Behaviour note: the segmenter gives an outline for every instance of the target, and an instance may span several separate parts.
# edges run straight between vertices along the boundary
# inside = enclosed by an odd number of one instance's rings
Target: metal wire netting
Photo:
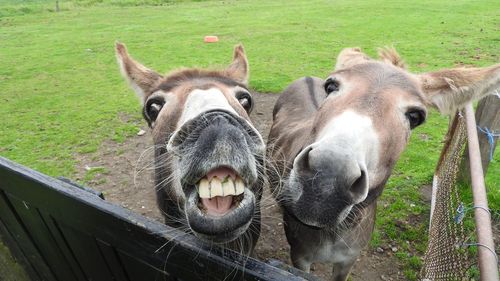
[[[471,258],[468,252],[461,246],[467,239],[464,230],[463,221],[457,218],[457,208],[460,208],[461,204],[458,188],[456,181],[466,141],[466,127],[465,118],[458,113],[453,120],[446,136],[446,140],[436,169],[433,181],[433,208],[431,208],[431,220],[429,230],[429,235],[428,246],[425,254],[422,268],[420,274],[422,280],[464,280],[467,276],[467,271],[471,264]]]

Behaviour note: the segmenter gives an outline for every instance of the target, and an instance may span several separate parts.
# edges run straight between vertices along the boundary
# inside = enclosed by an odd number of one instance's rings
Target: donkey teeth
[[[213,177],[210,182],[205,178],[201,179],[198,185],[198,193],[200,198],[209,198],[207,199],[213,198],[217,196],[227,196],[231,195],[235,196],[244,193],[244,184],[241,178],[237,178],[235,181],[230,177],[225,178],[222,182],[218,177]]]
[[[239,195],[243,193],[244,193],[244,184],[241,178],[237,178],[235,182],[234,193],[234,195]]]
[[[199,197],[202,198],[210,198],[210,188],[209,183],[207,179],[201,179],[199,183],[198,188]]]
[[[230,178],[226,178],[225,181],[222,182],[222,189],[223,193],[225,196],[230,195],[234,195],[235,193],[235,188],[233,180]]]
[[[222,184],[219,178],[215,177],[211,180],[210,185],[211,185],[210,194],[210,198],[212,198],[218,196],[224,196],[223,190],[222,188]]]

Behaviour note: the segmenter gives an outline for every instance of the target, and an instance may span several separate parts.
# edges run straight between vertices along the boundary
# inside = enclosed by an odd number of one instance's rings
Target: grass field
[[[325,77],[333,67],[337,53],[344,47],[359,46],[373,56],[377,47],[394,45],[414,71],[421,72],[459,65],[482,66],[500,62],[500,1],[431,0],[417,1],[262,1],[214,1],[196,2],[186,1],[130,0],[60,1],[61,12],[54,12],[55,1],[26,1],[4,0],[0,2],[0,113],[3,117],[0,124],[0,155],[53,176],[63,175],[70,177],[75,171],[75,154],[94,153],[102,141],[110,139],[120,142],[135,132],[141,119],[137,99],[127,88],[119,74],[113,51],[115,39],[126,43],[132,55],[150,67],[163,72],[182,66],[220,66],[228,63],[233,45],[242,42],[245,46],[251,67],[251,87],[258,91],[277,93],[293,80],[304,75]],[[419,187],[430,183],[447,126],[447,118],[434,112],[426,125],[416,130],[391,179],[380,202],[377,230],[372,246],[392,242],[402,249],[398,254],[405,267],[405,273],[409,279],[414,279],[421,263],[419,257],[425,249],[426,220],[401,232],[395,225],[413,215],[429,214],[429,206],[420,200]],[[500,210],[500,154],[497,149],[487,177],[491,208]],[[207,45],[202,42],[203,36],[217,34],[221,42]]]

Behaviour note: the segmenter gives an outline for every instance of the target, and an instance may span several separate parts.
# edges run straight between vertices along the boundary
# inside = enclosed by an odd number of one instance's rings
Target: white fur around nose
[[[330,120],[321,132],[319,136],[318,141],[312,144],[313,148],[321,147],[322,149],[331,150],[346,155],[356,160],[361,167],[365,167],[369,183],[375,176],[379,155],[379,143],[378,136],[372,122],[371,118],[353,111],[348,110]],[[368,189],[366,192],[359,200],[364,200],[368,193]]]
[[[337,116],[328,122],[319,135],[318,140],[313,146],[314,147],[323,146],[330,149],[339,149],[344,150],[354,157],[355,157],[357,161],[367,164],[367,166],[375,166],[378,159],[378,136],[373,125],[371,118],[353,111],[348,110]]]
[[[233,113],[237,115],[236,111],[232,108],[228,101],[226,97],[219,89],[215,88],[211,88],[207,90],[196,89],[189,94],[187,100],[186,100],[184,109],[178,124],[179,129],[185,122],[195,118],[199,115],[205,112],[213,110],[224,110]]]

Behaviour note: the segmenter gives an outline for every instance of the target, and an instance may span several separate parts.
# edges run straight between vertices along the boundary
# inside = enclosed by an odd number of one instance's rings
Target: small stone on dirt
[[[391,247],[392,252],[397,252],[398,251],[397,247]]]
[[[384,251],[384,249],[380,247],[377,247],[376,250],[378,253],[383,253]]]
[[[87,172],[88,171],[95,169],[102,169],[103,167],[101,166],[97,166],[93,167],[86,165],[85,164],[84,168]]]
[[[137,134],[139,136],[143,136],[146,132],[146,131],[141,129]]]

